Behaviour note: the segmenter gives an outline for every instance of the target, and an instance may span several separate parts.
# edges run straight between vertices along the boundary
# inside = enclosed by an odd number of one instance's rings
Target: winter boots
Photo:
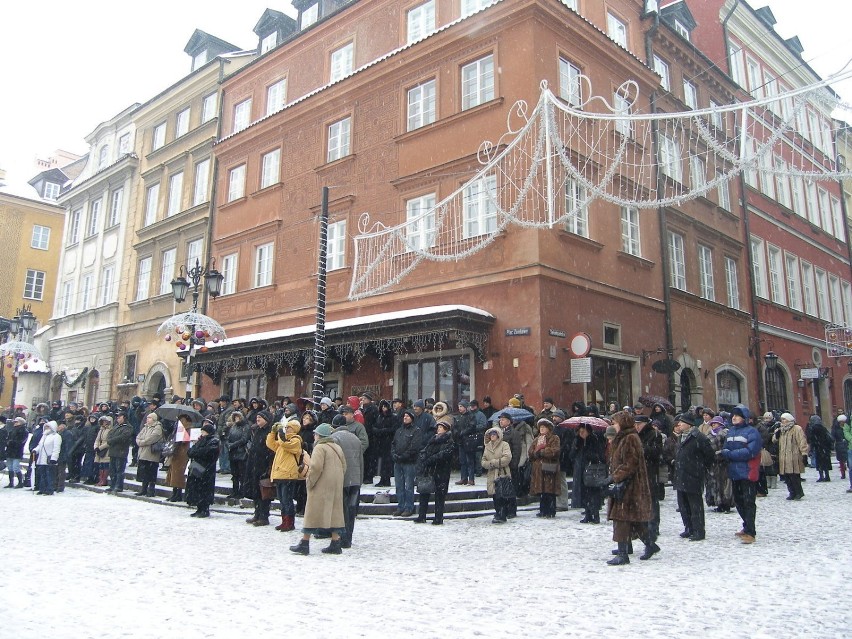
[[[632,544],[632,540],[626,542],[626,550],[627,554],[633,554],[634,552]],[[618,555],[620,551],[620,548],[612,550],[612,554],[614,555]]]
[[[328,547],[322,549],[321,552],[325,554],[333,554],[337,555],[342,554],[341,545],[341,539],[339,538],[337,539],[332,539]]]
[[[283,532],[293,531],[295,529],[294,522],[294,517],[286,515],[282,515],[282,523],[274,528],[277,530]]]
[[[171,497],[166,500],[169,502],[178,502],[183,501],[183,496],[181,488],[173,488],[173,493]]]
[[[15,473],[11,471],[8,473],[9,479],[9,484],[4,488],[14,488]]]
[[[21,472],[17,472],[16,475],[18,480],[18,484],[13,488],[20,489],[24,487],[24,483],[23,476]]]
[[[98,479],[97,486],[108,486],[108,470],[100,470],[98,474]]]
[[[645,550],[643,554],[638,558],[643,561],[649,560],[652,556],[660,551],[660,547],[654,542],[649,542],[645,544]]]
[[[615,566],[625,565],[630,563],[628,552],[628,542],[618,542],[618,548],[614,557],[607,562],[608,565]]]
[[[309,540],[301,539],[297,545],[291,546],[289,548],[292,552],[303,555],[309,555]]]
[[[198,505],[197,510],[190,515],[191,517],[202,518],[206,518],[210,516],[209,509],[207,506],[202,506]]]

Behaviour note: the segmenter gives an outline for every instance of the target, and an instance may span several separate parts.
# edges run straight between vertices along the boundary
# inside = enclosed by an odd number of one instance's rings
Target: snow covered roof
[[[18,371],[19,374],[26,373],[49,373],[50,371],[48,364],[49,363],[42,359],[35,360],[31,359],[32,360],[27,360],[20,364]]]

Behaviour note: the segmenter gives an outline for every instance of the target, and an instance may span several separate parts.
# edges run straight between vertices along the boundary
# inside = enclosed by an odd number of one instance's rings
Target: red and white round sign
[[[571,339],[570,346],[571,353],[576,357],[586,357],[591,349],[591,337],[585,332],[576,333]]]

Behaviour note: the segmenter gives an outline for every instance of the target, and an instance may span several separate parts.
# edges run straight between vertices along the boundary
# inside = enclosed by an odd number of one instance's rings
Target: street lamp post
[[[17,338],[20,333],[20,341],[27,342],[30,334],[34,329],[37,321],[35,316],[31,311],[31,305],[25,305],[23,308],[17,309],[15,317],[9,320],[9,326],[8,330],[10,335]],[[12,375],[12,386],[10,404],[10,415],[14,416],[15,412],[17,387],[18,385],[18,370],[20,359],[24,356],[16,352],[10,353],[14,360],[14,365]]]
[[[197,258],[195,264],[191,269],[182,265],[178,276],[171,281],[171,285],[175,301],[179,304],[185,300],[190,287],[192,285],[192,306],[191,313],[197,313],[201,280],[204,279],[207,292],[213,300],[219,296],[224,276],[215,269],[215,259],[208,261],[203,267]],[[189,380],[192,357],[195,348],[201,348],[205,343],[205,337],[202,330],[197,332],[195,324],[189,324],[188,329],[189,337],[184,340],[187,344],[187,348],[178,352],[178,356],[183,360],[187,378],[186,392],[185,397],[188,401],[192,396],[192,385]],[[200,369],[197,364],[194,372],[196,385],[200,384]]]

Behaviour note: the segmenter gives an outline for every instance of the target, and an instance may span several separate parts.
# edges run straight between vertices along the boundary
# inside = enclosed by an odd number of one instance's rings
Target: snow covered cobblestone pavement
[[[578,524],[582,511],[560,512],[555,520],[541,520],[528,511],[504,526],[493,526],[488,518],[448,520],[440,527],[386,519],[358,519],[352,549],[337,557],[319,553],[328,542],[312,540],[310,557],[288,552],[300,535],[247,526],[238,515],[215,514],[203,522],[189,517],[190,510],[73,489],[46,499],[27,490],[1,490],[4,583],[0,592],[0,612],[5,636],[23,638],[233,637],[489,637],[652,637],[835,638],[849,635],[848,607],[844,604],[852,558],[848,552],[852,502],[847,481],[815,483],[816,473],[808,469],[804,501],[788,502],[783,484],[758,503],[758,542],[747,547],[732,534],[741,528],[737,514],[706,513],[707,540],[695,544],[677,537],[682,528],[671,489],[662,505],[661,552],[648,562],[639,561],[641,541],[629,567],[609,567],[611,527]]]

